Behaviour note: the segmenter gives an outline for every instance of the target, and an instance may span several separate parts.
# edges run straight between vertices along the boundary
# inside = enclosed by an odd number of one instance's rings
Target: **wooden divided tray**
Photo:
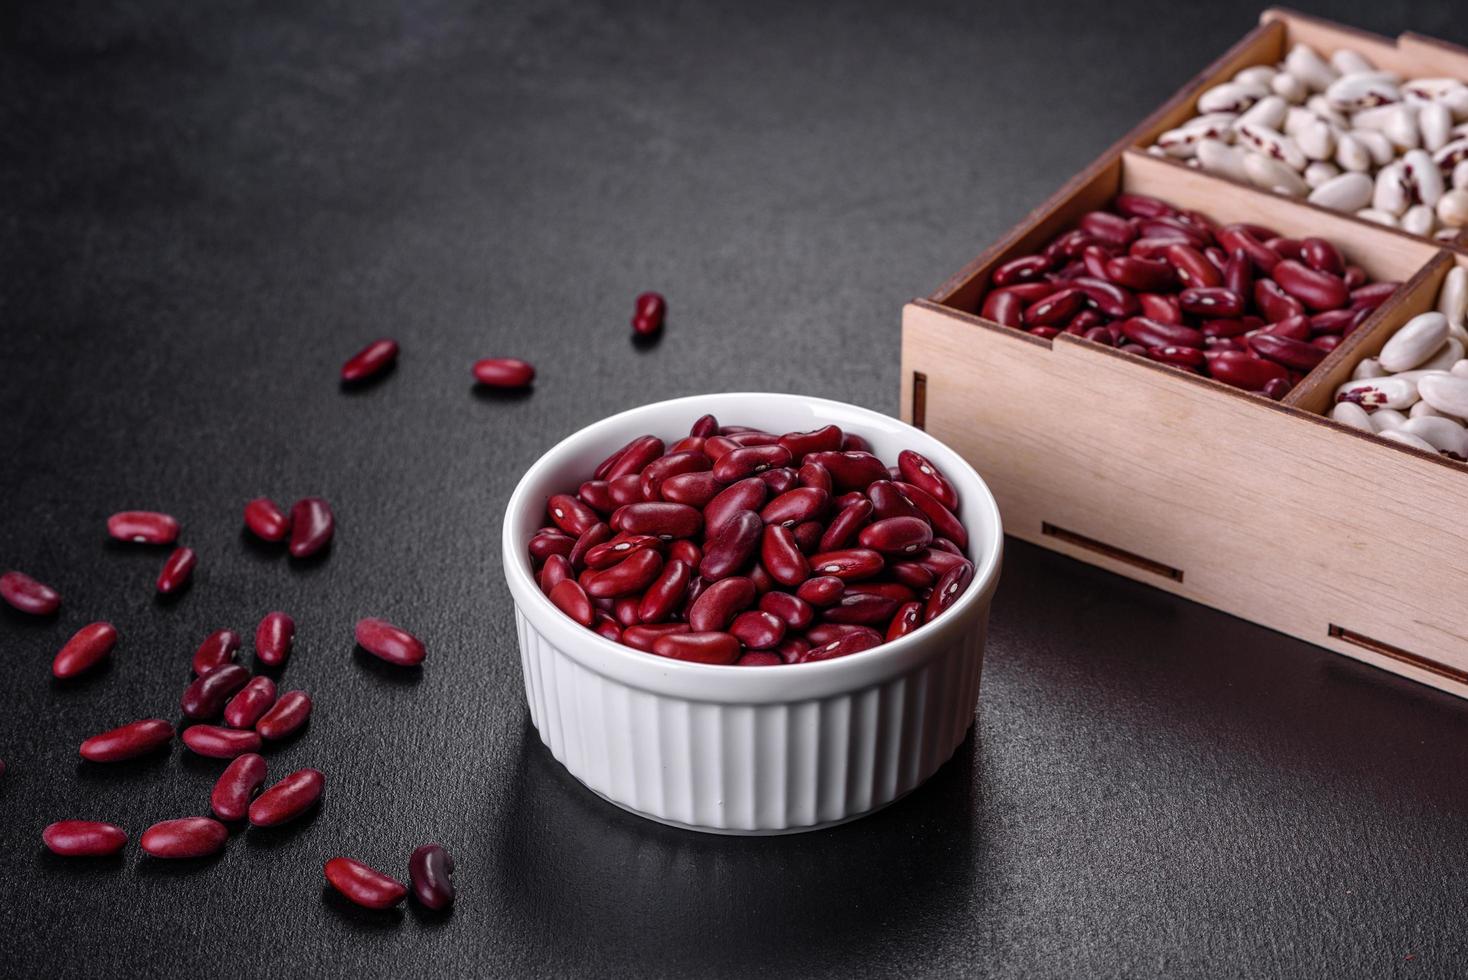
[[[1380,439],[1325,418],[1335,387],[1412,316],[1434,307],[1439,285],[1453,264],[1468,266],[1468,251],[1236,183],[1142,152],[1157,132],[1192,114],[1196,94],[1251,63],[1275,63],[1298,40],[1325,54],[1351,46],[1387,68],[1468,78],[1468,51],[1408,34],[1394,42],[1285,11],[1271,10],[1241,43],[930,297],[904,306],[901,401],[903,418],[943,440],[970,459],[993,489],[1012,535],[1462,696],[1468,696],[1468,465]],[[1402,287],[1280,402],[1063,332],[1051,341],[987,320],[976,313],[994,267],[1035,250],[1122,191],[1154,196],[1222,222],[1257,222],[1291,237],[1320,236],[1331,241],[1375,280],[1400,280]]]

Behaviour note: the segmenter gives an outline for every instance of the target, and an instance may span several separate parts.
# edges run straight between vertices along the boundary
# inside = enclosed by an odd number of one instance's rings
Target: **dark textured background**
[[[1012,542],[993,620],[979,725],[954,762],[903,803],[842,829],[785,839],[729,840],[663,829],[606,806],[560,771],[528,725],[497,545],[500,511],[518,474],[546,445],[606,413],[670,395],[755,388],[809,392],[896,412],[899,304],[932,289],[1254,24],[1254,3],[725,4],[479,6],[453,2],[100,4],[71,0],[0,6],[0,560],[58,586],[66,604],[51,623],[0,611],[0,752],[11,768],[0,781],[0,974],[70,976],[597,974],[1116,976],[1447,976],[1464,972],[1468,780],[1464,703],[1059,557]],[[64,816],[111,818],[137,835],[154,820],[203,812],[217,765],[184,753],[108,768],[78,764],[82,737],[146,713],[173,717],[193,646],[219,625],[248,630],[272,607],[295,614],[301,637],[283,682],[318,697],[310,733],[270,756],[273,773],[313,764],[328,773],[328,803],[307,825],[237,835],[219,860],[182,867],[140,857],[65,863],[41,850],[40,828]],[[362,914],[322,894],[321,861],[343,851],[402,874],[410,848],[435,838],[457,856],[461,900],[450,918]],[[335,503],[340,533],[327,560],[301,568],[241,537],[239,510],[248,497],[315,494]],[[105,515],[132,506],[175,512],[201,559],[192,590],[168,605],[151,594],[161,553],[106,542]],[[431,655],[420,675],[381,669],[353,652],[350,624],[361,615],[385,615],[424,636]],[[103,617],[122,630],[112,667],[75,685],[52,684],[48,659],[72,629]],[[1468,42],[1445,3],[1348,3],[1326,13],[1387,34],[1409,29]],[[468,364],[486,354],[518,354],[540,366],[533,396],[501,400],[472,392]],[[379,334],[400,338],[405,352],[393,376],[361,393],[338,390],[339,362]],[[662,344],[639,351],[627,339],[631,297],[647,287],[667,292],[673,312]]]

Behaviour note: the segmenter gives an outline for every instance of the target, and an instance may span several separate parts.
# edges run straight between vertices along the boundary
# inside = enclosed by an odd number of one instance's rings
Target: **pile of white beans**
[[[1364,56],[1350,49],[1337,50],[1328,61],[1307,45],[1298,44],[1278,66],[1253,66],[1201,94],[1197,104],[1198,116],[1160,136],[1149,152],[1185,160],[1194,167],[1386,225],[1442,240],[1454,238],[1468,223],[1468,84],[1453,78],[1402,78],[1398,73],[1377,70]]]
[[[1331,418],[1382,438],[1463,461],[1468,459],[1468,345],[1465,317],[1468,313],[1468,268],[1458,266],[1449,271],[1440,290],[1437,310],[1413,317],[1388,340],[1377,357],[1364,359],[1355,369],[1352,379],[1337,388]]]

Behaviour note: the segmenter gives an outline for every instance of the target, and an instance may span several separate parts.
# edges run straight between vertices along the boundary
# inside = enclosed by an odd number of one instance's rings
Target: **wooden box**
[[[1270,10],[1257,28],[1196,80],[929,298],[912,301],[903,310],[901,406],[904,419],[942,439],[969,459],[994,489],[1009,534],[1462,696],[1468,696],[1468,465],[1379,439],[1325,418],[1335,386],[1409,318],[1435,306],[1438,287],[1453,264],[1468,266],[1468,252],[1222,179],[1141,151],[1158,132],[1190,114],[1197,93],[1250,63],[1274,63],[1298,39],[1326,53],[1346,44],[1391,67],[1468,77],[1468,52],[1406,34],[1395,43],[1291,13]],[[1375,280],[1400,280],[1404,285],[1279,403],[1069,334],[1046,340],[984,319],[975,312],[993,267],[1034,250],[1122,191],[1153,195],[1225,222],[1250,221],[1273,226],[1288,236],[1320,235],[1332,241]]]

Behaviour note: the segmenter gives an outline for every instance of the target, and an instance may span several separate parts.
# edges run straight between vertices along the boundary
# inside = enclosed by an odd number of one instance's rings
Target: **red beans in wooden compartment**
[[[308,721],[312,708],[312,701],[304,691],[294,690],[281,695],[272,708],[256,722],[255,731],[266,740],[277,741],[288,737],[298,731]]]
[[[407,893],[407,888],[399,881],[359,861],[344,857],[337,857],[326,861],[324,868],[324,874],[329,884],[350,901],[365,908],[381,910],[393,907],[402,901]]]
[[[223,848],[228,838],[228,829],[215,819],[200,817],[190,817],[159,822],[148,828],[141,837],[140,846],[145,852],[154,857],[169,859],[182,859],[206,857],[214,854]]]
[[[254,826],[276,826],[298,818],[307,812],[321,797],[324,787],[324,774],[313,768],[304,768],[288,775],[260,795],[248,807],[249,821]]]
[[[219,629],[208,635],[196,650],[192,659],[192,670],[195,675],[201,675],[215,668],[234,661],[236,654],[242,646],[241,637],[231,629]]]
[[[83,820],[63,820],[48,825],[42,832],[43,842],[50,851],[57,855],[71,857],[97,857],[115,855],[127,844],[128,836],[122,828],[106,822]]]
[[[422,642],[411,633],[380,618],[365,618],[358,621],[354,631],[355,639],[361,647],[380,659],[399,666],[415,666],[422,663],[426,656],[426,651]],[[584,625],[589,625],[589,618]]]
[[[65,643],[55,656],[52,667],[53,676],[66,680],[90,669],[110,654],[117,640],[117,630],[112,624],[105,622],[96,622],[81,628]]]
[[[294,621],[287,613],[275,611],[266,614],[262,619],[255,634],[255,652],[261,663],[270,666],[279,666],[285,663],[292,649],[295,631]]]
[[[254,498],[246,504],[244,511],[244,520],[247,527],[254,535],[267,542],[278,542],[284,540],[290,529],[290,520],[287,514],[269,498]]]
[[[396,341],[389,339],[379,339],[369,344],[346,361],[341,368],[341,381],[349,383],[364,381],[384,371],[396,361],[399,353],[399,346]]]
[[[865,440],[834,425],[777,435],[762,429],[720,424],[710,416],[695,421],[688,436],[666,444],[655,434],[640,436],[607,457],[576,492],[549,496],[548,525],[534,532],[527,547],[542,591],[569,618],[614,642],[665,657],[715,665],[777,665],[845,656],[906,635],[926,623],[930,596],[945,582],[960,582],[933,611],[936,616],[962,593],[967,533],[956,515],[960,502],[953,483],[923,454],[905,449],[890,466],[875,455]],[[1095,292],[1112,311],[1142,309],[1145,302],[1106,280]],[[1047,279],[1007,287],[1027,295],[1026,307],[1057,291]],[[1182,322],[1175,294],[1176,321],[1162,322],[1159,338],[1205,336]],[[1201,242],[1203,232],[1171,229],[1168,244]],[[1095,266],[1105,257],[1072,245]],[[278,706],[255,727],[268,736],[266,725]]]
[[[978,298],[977,311],[990,320],[1049,340],[1065,332],[1277,399],[1302,379],[1337,341],[1314,344],[1311,336],[1294,336],[1294,326],[1272,330],[1271,325],[1313,314],[1307,324],[1316,333],[1348,333],[1397,287],[1396,283],[1366,283],[1365,273],[1329,241],[1317,237],[1285,238],[1271,229],[1245,223],[1216,226],[1203,215],[1138,195],[1122,194],[1113,203],[1111,211],[1090,211],[1032,256],[1012,256],[992,270],[989,290]],[[953,505],[904,470],[904,480],[921,487],[951,509]],[[1261,330],[1296,343],[1250,342]],[[1157,212],[1145,215],[1134,210],[1140,199]],[[1204,357],[1216,353],[1245,354],[1249,359]],[[1266,361],[1284,371],[1259,368],[1253,361]],[[1317,328],[1313,318],[1327,317]]]
[[[112,515],[107,522],[109,535],[116,540],[156,545],[166,545],[176,541],[180,529],[179,522],[168,514],[145,511],[124,511]]]
[[[445,848],[437,843],[421,845],[411,853],[409,864],[409,873],[414,898],[425,907],[434,911],[441,911],[453,903],[456,892],[451,876],[454,870],[454,861]]]
[[[235,821],[243,819],[247,814],[252,796],[263,783],[267,774],[267,765],[264,757],[254,753],[246,753],[235,758],[225,769],[217,781],[211,793],[211,809],[220,820]]]
[[[8,571],[0,575],[0,598],[17,610],[37,616],[45,616],[56,612],[60,604],[60,596],[55,590],[23,573],[16,571]]]
[[[334,515],[327,501],[319,497],[309,497],[296,501],[292,506],[289,552],[293,557],[302,558],[316,554],[329,544],[334,534]]]
[[[162,719],[142,719],[90,737],[81,743],[79,754],[89,761],[103,763],[127,760],[158,750],[170,742],[175,732],[173,725]]]

